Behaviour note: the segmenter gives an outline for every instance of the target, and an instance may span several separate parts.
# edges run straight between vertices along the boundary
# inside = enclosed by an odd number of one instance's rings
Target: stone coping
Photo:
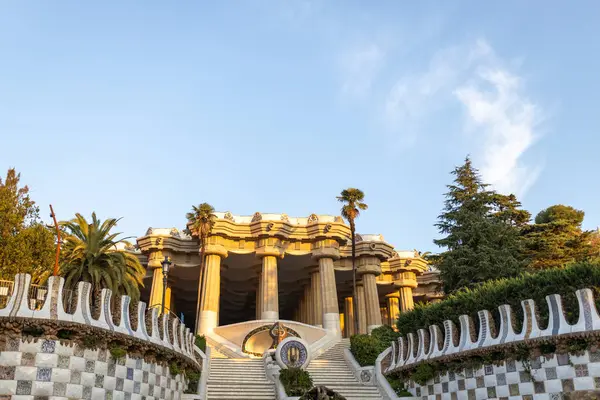
[[[566,321],[561,296],[557,294],[546,296],[549,312],[548,325],[543,329],[539,326],[535,301],[530,299],[522,301],[523,317],[521,332],[515,332],[513,324],[514,315],[509,305],[499,305],[500,325],[499,332],[495,333],[495,325],[491,313],[486,310],[478,311],[480,333],[476,334],[472,319],[466,315],[459,316],[460,329],[450,320],[444,321],[444,332],[436,325],[429,326],[429,330],[419,329],[417,333],[410,333],[405,337],[398,338],[397,342],[392,342],[390,350],[391,356],[390,364],[383,372],[388,373],[410,369],[425,361],[444,361],[494,349],[500,346],[517,344],[525,342],[550,340],[573,336],[586,336],[600,334],[600,317],[596,308],[592,289],[580,289],[575,292],[579,307],[579,319],[573,326]]]
[[[10,329],[14,329],[12,324],[48,326],[50,331],[64,329],[94,332],[100,335],[113,335],[117,341],[125,341],[144,348],[155,348],[158,352],[176,357],[188,364],[201,369],[194,353],[199,351],[195,346],[193,333],[177,319],[170,320],[168,315],[158,316],[158,309],[153,308],[146,314],[146,303],[138,302],[137,318],[138,322],[136,329],[132,328],[131,317],[129,311],[130,297],[121,296],[120,322],[115,325],[110,306],[112,292],[108,289],[102,289],[100,299],[100,315],[98,319],[92,318],[91,307],[91,284],[87,282],[79,282],[77,286],[77,303],[73,313],[66,313],[63,303],[64,277],[52,277],[48,278],[47,294],[41,308],[32,310],[29,306],[29,290],[31,283],[31,276],[27,274],[17,274],[15,279],[12,293],[5,307],[0,310],[0,319],[5,330],[10,323]],[[150,334],[146,328],[146,321],[149,315],[149,324],[152,328]]]

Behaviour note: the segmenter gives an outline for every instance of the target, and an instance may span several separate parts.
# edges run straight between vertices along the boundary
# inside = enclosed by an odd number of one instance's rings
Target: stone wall
[[[111,313],[111,290],[103,289],[101,293],[99,319],[93,318],[91,311],[91,284],[79,282],[76,290],[77,302],[69,306],[70,314],[65,311],[63,287],[64,279],[60,277],[51,277],[41,306],[36,309],[30,308],[30,275],[18,274],[15,279],[13,288],[5,307],[0,310],[0,396],[10,396],[14,399],[50,398],[55,399],[179,399],[187,386],[183,370],[200,371],[206,363],[206,357],[194,344],[194,337],[189,328],[167,315],[159,317],[157,309],[146,310],[146,304],[139,302],[135,319],[130,316],[130,297],[121,296],[118,323]],[[119,348],[124,355],[115,354],[116,359],[110,355],[110,346]],[[171,366],[175,374],[171,375]]]
[[[431,364],[445,371],[421,386],[407,378],[406,383],[410,392],[425,399],[445,398],[450,399],[522,398],[541,399],[560,399],[564,393],[596,389],[600,388],[600,353],[596,351],[597,344],[569,355],[568,341],[583,339],[584,343],[598,342],[600,335],[600,319],[591,289],[582,289],[575,292],[579,311],[577,322],[572,324],[567,323],[560,295],[551,295],[546,297],[549,314],[547,326],[541,326],[535,302],[531,300],[522,301],[523,318],[520,331],[516,331],[514,322],[515,316],[510,306],[504,304],[498,308],[500,320],[497,325],[488,310],[478,311],[478,330],[469,316],[463,314],[459,319],[459,328],[450,320],[444,321],[443,328],[435,325],[400,338],[378,358],[376,368],[386,374],[399,374],[408,378],[421,364]],[[505,355],[505,360],[475,368],[456,368],[457,365],[476,365],[492,353]],[[556,354],[540,355],[540,347],[548,344],[557,345]],[[454,371],[446,371],[445,364],[453,363]],[[521,362],[516,352],[526,352],[520,355]]]

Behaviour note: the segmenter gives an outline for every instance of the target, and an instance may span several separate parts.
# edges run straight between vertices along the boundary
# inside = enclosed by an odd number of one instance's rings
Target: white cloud
[[[469,152],[480,169],[484,181],[491,184],[499,191],[523,195],[536,179],[541,170],[541,166],[528,166],[521,161],[524,154],[535,142],[542,111],[524,93],[520,77],[509,69],[485,40],[479,40],[471,45],[448,48],[437,52],[432,58],[425,72],[404,76],[394,84],[388,94],[383,107],[383,112],[387,129],[398,137],[405,145],[415,142],[423,124],[433,113],[457,101],[464,106],[466,113],[466,130],[473,135]]]
[[[344,54],[340,61],[342,73],[342,94],[354,97],[360,97],[364,96],[370,92],[373,83],[384,62],[385,54],[382,48],[374,43],[359,46]]]
[[[456,97],[465,106],[468,124],[471,129],[476,129],[483,138],[481,153],[477,158],[481,160],[481,173],[483,178],[501,192],[523,195],[537,178],[541,170],[541,166],[529,166],[523,163],[521,159],[524,154],[534,143],[537,138],[536,128],[540,120],[540,109],[524,95],[519,77],[497,65],[483,68],[477,71],[475,79],[471,82],[461,86],[455,90]]]

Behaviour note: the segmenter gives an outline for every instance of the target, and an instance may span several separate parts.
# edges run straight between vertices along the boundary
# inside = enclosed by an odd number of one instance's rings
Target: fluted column
[[[159,313],[162,311],[160,306],[162,302],[162,296],[164,288],[163,283],[163,275],[161,267],[155,267],[152,271],[153,275],[151,291],[149,302],[151,307],[155,306],[159,309]]]
[[[354,317],[353,302],[352,297],[347,297],[344,299],[345,311],[344,309],[345,321],[345,337],[350,338],[354,333]]]
[[[341,337],[339,310],[337,295],[337,288],[335,279],[334,260],[339,259],[339,244],[336,240],[330,239],[324,239],[315,243],[313,248],[312,255],[313,259],[318,260],[319,270],[321,283],[320,287],[322,307],[322,327],[337,334]]]
[[[313,311],[312,292],[312,288],[309,282],[304,288],[304,293],[306,317],[306,323],[309,324],[313,324]]]
[[[256,316],[255,315],[256,320],[260,320],[261,318],[262,304],[262,282],[261,273],[259,270],[258,275],[257,285],[256,292],[256,308],[255,312]]]
[[[205,261],[205,272],[203,275],[203,282],[200,304],[200,309],[198,313],[196,328],[198,334],[206,334],[212,331],[218,324],[218,317],[220,297],[220,279],[221,257],[219,254],[207,254]]]
[[[363,281],[365,297],[365,302],[367,325],[367,330],[369,333],[375,328],[382,325],[378,294],[375,274],[368,273],[363,275]]]
[[[321,276],[320,271],[318,268],[310,272],[311,282],[311,289],[313,312],[313,319],[311,322],[312,325],[319,327],[323,327],[323,310],[322,297]]]
[[[397,292],[387,297],[387,303],[388,317],[390,326],[394,327],[397,320],[399,316],[400,311],[399,306],[399,293]]]
[[[149,307],[157,307],[159,315],[162,313],[162,305],[164,286],[164,276],[162,270],[162,262],[165,256],[169,256],[167,252],[159,251],[152,251],[148,257],[148,268],[152,268],[152,283],[149,301]],[[171,302],[171,289],[167,285],[167,290],[165,294],[165,308],[170,310]]]
[[[270,255],[264,255],[262,259],[261,288],[262,288],[261,305],[261,319],[275,320],[279,319],[278,290],[277,261],[277,257]]]
[[[356,287],[357,289],[357,314],[358,318],[359,330],[359,334],[367,334],[367,320],[366,315],[365,296],[365,292],[363,283],[362,281],[357,283]]]
[[[414,309],[414,305],[412,289],[411,287],[401,287],[399,291],[400,297],[400,306],[401,312],[405,312],[410,311]]]

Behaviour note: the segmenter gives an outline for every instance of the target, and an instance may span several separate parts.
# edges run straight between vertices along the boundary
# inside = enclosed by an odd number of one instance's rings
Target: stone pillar
[[[260,320],[261,319],[262,299],[262,286],[261,281],[262,281],[260,272],[259,270],[256,292],[256,308],[255,312],[256,316],[255,315],[256,320]]]
[[[164,290],[163,281],[163,275],[161,267],[154,267],[152,271],[153,276],[152,283],[151,292],[149,302],[150,308],[155,306],[159,309],[159,315],[161,311],[163,288]],[[150,268],[150,262],[149,265]]]
[[[306,313],[306,323],[312,325],[313,323],[313,317],[314,311],[313,313],[312,288],[309,282],[305,287],[304,297],[305,301]]]
[[[382,325],[381,316],[378,293],[375,274],[368,273],[363,275],[364,295],[365,302],[367,326],[367,330],[369,333],[375,328]]]
[[[262,288],[261,305],[261,319],[274,320],[279,319],[278,292],[277,260],[277,259],[274,255],[263,255],[262,260],[261,287]]]
[[[414,309],[414,303],[413,299],[412,288],[410,287],[401,287],[399,291],[400,302],[400,306],[401,312],[405,312],[410,311]]]
[[[167,310],[171,312],[174,312],[173,307],[172,296],[172,292],[171,288],[167,283],[167,286],[165,296],[165,310]]]
[[[387,325],[389,325],[389,316],[388,314],[387,307],[381,307],[380,310],[380,312],[382,324]]]
[[[397,292],[387,296],[387,302],[388,318],[390,326],[395,327],[397,320],[399,316],[399,293]]]
[[[342,335],[344,334],[345,330],[345,317],[344,313],[340,313],[339,316],[340,331]]]
[[[357,306],[357,314],[359,321],[358,320],[359,326],[359,330],[358,334],[367,334],[367,323],[365,301],[365,292],[363,283],[362,281],[357,283],[357,302],[356,300]]]
[[[322,317],[323,328],[336,333],[337,335],[341,336],[339,311],[334,266],[334,260],[339,259],[339,244],[334,239],[325,239],[315,243],[312,254],[313,258],[318,260],[321,283]]]
[[[310,275],[311,279],[311,292],[312,296],[313,316],[313,321],[311,321],[311,324],[318,327],[323,327],[323,308],[322,299],[321,276],[319,268],[311,271]]]
[[[220,297],[220,279],[221,255],[213,253],[211,254],[207,253],[205,260],[205,272],[203,275],[203,282],[200,304],[200,309],[198,313],[196,330],[198,334],[204,335],[212,331],[218,324],[218,317]]]
[[[350,338],[354,333],[354,317],[353,302],[352,297],[347,297],[344,299],[345,311],[344,309],[345,319],[345,337]]]

